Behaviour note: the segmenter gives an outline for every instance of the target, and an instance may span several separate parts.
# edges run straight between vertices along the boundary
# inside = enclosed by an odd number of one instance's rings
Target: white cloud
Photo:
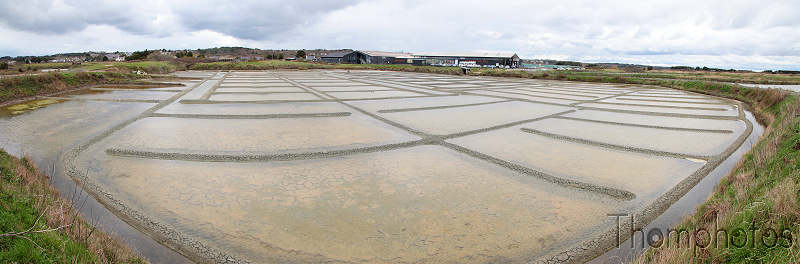
[[[216,46],[244,46],[260,48],[345,48],[394,51],[513,51],[527,58],[549,58],[659,64],[762,69],[800,69],[800,7],[792,0],[780,0],[767,2],[739,1],[638,1],[618,0],[596,1],[503,1],[453,0],[429,1],[371,0],[298,1],[282,0],[229,2],[217,0],[194,1],[182,0],[172,1],[150,0],[121,3],[97,0],[51,0],[31,2],[5,1],[0,4],[0,55],[39,55],[71,51],[102,50],[139,50],[147,48],[202,48]]]

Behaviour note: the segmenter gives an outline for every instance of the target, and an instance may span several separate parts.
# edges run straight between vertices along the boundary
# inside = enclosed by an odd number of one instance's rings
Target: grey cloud
[[[155,1],[122,2],[95,0],[82,1],[74,0],[46,1],[0,1],[0,22],[18,30],[42,34],[63,34],[82,30],[90,25],[108,25],[138,35],[159,35],[163,31],[174,31],[174,28],[162,28],[172,26],[183,27],[189,31],[210,30],[233,36],[240,39],[261,40],[289,31],[299,26],[313,23],[326,13],[344,8],[358,2],[354,0],[315,1],[311,0],[235,1],[174,1],[167,3]],[[163,15],[174,15],[177,25],[159,25],[155,23]]]
[[[0,0],[0,30],[7,38],[0,37],[0,46],[16,52],[54,49],[53,43],[59,43],[59,49],[107,47],[112,50],[143,46],[129,42],[145,43],[150,47],[185,47],[202,48],[212,45],[247,45],[260,48],[342,48],[419,51],[512,51],[521,54],[541,54],[560,57],[600,57],[624,60],[641,57],[668,58],[684,58],[695,56],[791,56],[795,62],[800,55],[800,16],[800,6],[790,0],[778,0],[766,2],[709,0],[646,1],[614,0],[602,1],[583,0],[555,2],[542,0],[492,1],[470,0],[262,0],[225,1],[215,0],[142,0],[121,2],[104,0]],[[29,43],[7,41],[21,36],[26,37]],[[124,38],[127,42],[123,44],[109,38]],[[89,27],[102,24],[109,27]]]
[[[622,52],[623,54],[628,55],[671,55],[678,54],[677,52],[670,50],[655,50],[657,51],[651,50],[638,50],[634,51],[628,51]]]
[[[89,25],[95,24],[112,25],[118,28],[134,33],[146,34],[146,29],[141,26],[143,24],[136,21],[145,18],[147,13],[137,13],[128,5],[120,2],[96,1],[76,1],[66,0],[64,1],[0,1],[0,22],[18,30],[26,31],[35,33],[60,34],[82,30]]]
[[[354,0],[321,1],[305,0],[294,1],[290,0],[277,0],[273,1],[208,1],[200,3],[193,2],[185,7],[175,8],[175,12],[181,20],[182,24],[190,30],[211,30],[224,33],[241,39],[262,40],[277,36],[303,25],[308,25],[316,21],[326,13],[345,8],[359,2]]]
[[[584,38],[589,39],[594,39],[601,36],[604,32],[604,30],[602,26],[596,25],[592,25],[587,29],[585,33]]]
[[[638,31],[634,34],[634,38],[640,38],[649,37],[653,32],[653,30],[648,27],[642,27],[637,30]]]

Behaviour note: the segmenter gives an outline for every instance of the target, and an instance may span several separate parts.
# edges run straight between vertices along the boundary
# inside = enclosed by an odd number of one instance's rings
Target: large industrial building
[[[440,66],[456,66],[479,67],[517,67],[521,66],[521,60],[517,54],[513,53],[465,53],[443,52],[424,52],[420,53],[416,53],[413,55],[417,58],[425,60],[425,65]]]
[[[325,55],[321,56],[321,60],[328,63],[335,63],[342,64],[340,63],[349,64],[359,64],[355,51],[343,51],[339,52],[335,52]]]
[[[320,57],[324,61],[330,63],[361,64],[405,64],[421,66],[423,65],[438,66],[484,67],[518,67],[522,66],[521,61],[518,55],[514,53],[469,53],[435,52],[409,53],[393,52],[371,51],[347,51],[333,53]]]
[[[372,51],[356,51],[360,63],[365,64],[411,64],[414,58],[413,54],[409,53],[394,52]]]

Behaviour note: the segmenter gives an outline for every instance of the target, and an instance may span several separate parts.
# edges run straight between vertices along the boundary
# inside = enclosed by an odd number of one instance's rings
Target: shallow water
[[[578,102],[577,100],[573,100],[563,99],[551,97],[540,97],[529,94],[528,95],[520,93],[506,93],[490,90],[482,90],[480,91],[470,91],[469,94],[482,95],[488,95],[497,97],[508,98],[514,98],[528,100],[535,102],[540,102],[566,105]]]
[[[209,99],[213,101],[265,101],[269,100],[288,101],[311,100],[319,100],[320,98],[312,94],[308,93],[281,93],[261,94],[244,93],[240,94],[212,94]]]
[[[98,88],[122,89],[152,90],[167,89],[181,90],[186,87],[180,86],[174,86],[154,85],[100,85],[95,87]]]
[[[313,87],[323,87],[342,86],[346,87],[361,86],[369,85],[369,84],[357,82],[345,81],[340,81],[328,80],[330,81],[320,82],[312,82],[308,81],[300,82],[301,83],[308,86]]]
[[[526,262],[549,259],[611,229],[615,223],[608,213],[639,210],[652,204],[670,188],[709,164],[699,160],[637,150],[648,149],[689,157],[726,155],[721,152],[747,131],[745,121],[737,119],[738,109],[706,96],[640,86],[511,79],[361,71],[276,71],[268,72],[183,72],[178,75],[211,79],[172,89],[187,92],[121,91],[87,91],[71,94],[85,99],[26,103],[0,113],[0,134],[8,140],[1,145],[15,154],[57,155],[80,145],[86,146],[61,164],[76,171],[89,172],[88,179],[102,190],[101,199],[112,198],[125,206],[127,216],[152,221],[132,222],[136,227],[161,233],[169,239],[164,242],[202,261],[245,260],[279,262]],[[619,97],[615,104],[570,104],[637,90],[642,91]],[[113,98],[162,99],[162,104],[97,101]],[[326,102],[292,102],[296,100],[322,100],[323,93],[346,101]],[[627,199],[608,194],[607,189],[633,193]],[[448,89],[421,86],[411,83],[433,82]],[[245,159],[270,155],[283,157],[279,159]],[[224,162],[219,156],[244,158]],[[492,87],[491,91],[473,90],[477,87]],[[587,109],[585,105],[609,110]],[[701,110],[714,107],[725,111]]]
[[[678,128],[693,129],[724,130],[729,130],[733,132],[740,133],[745,129],[746,126],[743,120],[724,120],[678,117],[645,115],[589,110],[580,110],[573,113],[562,115],[565,117],[569,117],[601,121],[653,126],[658,126]]]
[[[617,145],[660,151],[664,151],[692,155],[717,155],[727,148],[740,134],[729,134],[659,129],[658,128],[638,127],[559,119],[547,119],[529,124],[523,127],[569,137]]]
[[[745,112],[747,118],[754,126],[753,132],[735,152],[677,201],[655,219],[642,229],[648,231],[654,229],[665,230],[674,229],[677,224],[689,215],[695,213],[697,205],[706,201],[710,194],[714,192],[720,179],[728,175],[732,170],[742,156],[752,148],[764,131],[764,127],[757,123],[754,117],[749,112]],[[642,243],[641,236],[636,236],[632,238],[626,235],[618,241],[619,245],[602,255],[588,262],[594,264],[604,264],[627,263],[635,261],[648,247],[646,243]],[[622,217],[620,221],[631,221],[630,217]]]
[[[677,158],[661,157],[582,144],[525,133],[519,130],[520,126],[469,136],[448,141],[485,154],[562,178],[591,183],[630,191],[636,194],[636,200],[643,203],[650,202],[664,190],[672,187],[684,178],[678,175],[689,175],[701,167],[705,162]]]
[[[632,103],[647,101],[659,101],[674,102],[697,103],[727,104],[727,103],[717,99],[711,98],[683,98],[671,97],[667,98],[662,96],[655,96],[651,95],[645,96],[629,96],[622,96],[615,98],[623,101],[628,101]]]
[[[402,91],[371,91],[369,92],[327,92],[327,94],[335,98],[342,99],[371,99],[376,98],[399,97],[412,97],[425,96],[422,94],[412,92]]]
[[[176,92],[156,91],[109,91],[85,89],[79,91],[57,95],[60,97],[66,97],[80,99],[107,99],[111,100],[118,99],[145,100],[162,100],[167,99],[176,94]]]
[[[10,111],[0,111],[0,136],[3,149],[8,152],[17,154],[26,153],[33,155],[42,155],[51,156],[67,149],[73,144],[101,131],[111,124],[115,123],[124,118],[133,116],[155,105],[151,103],[109,102],[103,101],[82,101],[63,100],[35,109],[28,110],[18,114]]]
[[[273,154],[285,152],[300,152],[356,148],[384,144],[396,143],[418,139],[398,129],[356,113],[350,116],[297,118],[245,119],[213,119],[154,117],[142,119],[109,137],[106,141],[109,148],[162,152],[220,154]]]
[[[289,102],[280,104],[253,104],[235,103],[213,104],[191,104],[173,103],[155,112],[163,114],[184,114],[207,115],[264,115],[287,114],[317,113],[348,112],[352,110],[338,103],[318,102],[313,103],[295,102]]]
[[[232,81],[226,79],[224,83],[219,86],[220,88],[231,87],[261,87],[265,88],[276,87],[294,87],[294,85],[288,82],[282,80],[278,80],[271,82],[262,82],[244,81],[240,82]]]
[[[707,101],[703,102],[686,102],[674,101],[665,99],[659,100],[658,99],[654,100],[651,98],[645,99],[631,98],[628,97],[624,98],[614,98],[602,100],[598,102],[604,102],[617,104],[624,105],[630,105],[672,107],[697,108],[703,108],[724,110],[729,109],[732,104],[728,103]]]
[[[507,171],[440,147],[427,146],[379,153],[299,162],[247,163],[214,163],[140,159],[95,157],[96,175],[108,175],[96,180],[140,211],[152,212],[155,220],[167,226],[183,230],[192,236],[251,260],[272,261],[372,261],[383,262],[452,261],[511,259],[524,260],[541,254],[563,240],[576,240],[597,224],[593,220],[604,218],[605,213],[619,203],[609,199],[597,199],[587,194]]]
[[[443,135],[491,127],[519,121],[533,119],[569,110],[571,109],[566,107],[520,102],[505,102],[503,103],[460,107],[409,112],[385,113],[380,113],[379,115],[421,131],[432,134]]]
[[[448,106],[470,104],[504,101],[501,99],[479,96],[459,95],[461,96],[449,96],[433,97],[415,98],[393,99],[351,102],[351,104],[363,109],[374,112],[383,110],[396,109],[403,109],[427,107]]]
[[[734,106],[726,106],[714,105],[710,106],[706,105],[697,105],[692,108],[670,107],[649,106],[645,105],[625,104],[614,104],[592,103],[582,103],[581,106],[603,109],[647,112],[654,113],[669,114],[690,115],[713,116],[738,116],[738,109]]]
[[[500,90],[494,90],[497,91],[517,94],[530,95],[536,97],[545,97],[561,99],[576,100],[576,101],[591,100],[599,99],[601,96],[583,94],[583,95],[576,94],[566,93],[555,91],[548,91],[533,89],[504,89]]]
[[[220,86],[213,92],[218,93],[265,93],[272,92],[270,93],[281,92],[304,92],[306,91],[298,87],[247,87],[249,88],[241,87],[230,87],[226,86],[224,87]]]
[[[443,85],[432,85],[439,88],[472,88],[481,87],[480,85],[472,84],[447,84]]]
[[[352,91],[369,91],[390,90],[394,90],[389,87],[380,86],[366,85],[362,85],[360,86],[314,86],[313,88],[319,91],[326,92],[331,92]]]

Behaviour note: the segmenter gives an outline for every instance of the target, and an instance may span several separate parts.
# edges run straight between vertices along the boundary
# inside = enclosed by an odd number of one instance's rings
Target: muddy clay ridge
[[[68,176],[87,182],[85,187],[130,224],[197,262],[500,262],[584,262],[616,246],[618,222],[609,214],[633,214],[639,229],[661,213],[738,148],[753,130],[739,102],[659,87],[374,71],[234,71],[230,72],[180,72],[180,77],[199,77],[181,87],[132,90],[104,88],[109,93],[56,96],[66,102],[52,105],[53,114],[68,115],[73,107],[93,108],[89,116],[70,115],[75,126],[86,124],[82,138],[52,137],[56,144],[71,146],[63,161]],[[47,112],[30,112],[36,118],[47,117]]]

